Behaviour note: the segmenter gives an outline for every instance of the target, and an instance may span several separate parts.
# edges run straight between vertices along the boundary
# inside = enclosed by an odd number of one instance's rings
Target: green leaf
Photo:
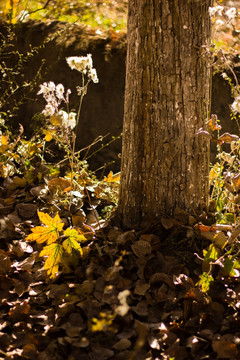
[[[240,260],[235,260],[233,266],[235,269],[239,269],[240,267]]]
[[[225,259],[224,264],[224,271],[230,276],[234,276],[236,274],[234,268],[234,263],[232,259],[228,257],[228,258]]]
[[[214,281],[214,278],[212,276],[205,272],[203,272],[203,274],[199,276],[200,280],[198,281],[197,285],[201,286],[203,292],[205,292],[205,293],[209,291],[211,285]]]
[[[214,261],[218,259],[220,255],[220,250],[217,248],[212,244],[211,244],[208,249],[209,250],[203,250],[204,260],[209,263]]]

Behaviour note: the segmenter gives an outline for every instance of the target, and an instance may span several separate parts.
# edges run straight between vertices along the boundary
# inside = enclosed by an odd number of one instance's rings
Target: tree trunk
[[[138,225],[143,216],[158,216],[164,213],[171,215],[176,207],[192,212],[208,202],[209,140],[196,134],[200,127],[204,127],[209,114],[210,94],[210,71],[209,66],[203,56],[204,46],[210,45],[210,20],[207,8],[211,5],[211,0],[129,0],[128,29],[128,41],[124,117],[123,142],[119,212],[123,219],[123,225],[128,226]]]

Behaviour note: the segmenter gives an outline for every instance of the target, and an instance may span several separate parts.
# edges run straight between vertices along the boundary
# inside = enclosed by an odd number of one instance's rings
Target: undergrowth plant
[[[63,84],[56,84],[51,81],[41,84],[38,94],[43,96],[46,101],[46,105],[42,113],[38,115],[38,122],[42,125],[36,130],[32,139],[28,140],[23,138],[24,128],[20,125],[17,139],[8,129],[3,118],[0,124],[0,177],[5,178],[12,178],[11,189],[39,184],[36,191],[44,202],[44,194],[49,193],[51,206],[43,206],[52,213],[57,213],[53,218],[48,214],[42,211],[38,212],[39,219],[43,225],[32,228],[32,233],[27,237],[27,241],[35,241],[40,244],[46,243],[40,253],[45,260],[44,268],[52,279],[59,271],[59,267],[66,269],[77,261],[84,254],[80,243],[85,242],[87,238],[92,237],[95,229],[100,229],[104,221],[101,217],[107,217],[115,210],[117,199],[120,176],[111,172],[102,180],[98,180],[94,174],[89,170],[87,161],[80,158],[81,152],[75,152],[76,133],[79,123],[82,101],[87,92],[88,85],[91,81],[98,83],[97,71],[93,68],[92,57],[89,53],[86,57],[70,57],[66,60],[71,69],[80,72],[81,84],[77,89],[80,98],[78,112],[71,112],[69,98],[71,92],[70,88],[65,91]],[[46,162],[45,155],[48,150],[47,144],[52,141],[65,151],[65,158],[59,163],[52,164]],[[71,218],[70,226],[63,228],[64,224],[57,212],[67,212]],[[85,225],[86,215],[83,208],[86,202],[92,217],[90,221],[91,226]],[[107,202],[99,214],[96,209],[100,199]],[[102,139],[100,136],[93,144]]]
[[[239,168],[240,162],[240,140],[238,135],[227,133],[221,134],[221,122],[216,115],[212,115],[208,122],[208,130],[199,129],[199,133],[207,137],[216,144],[217,148],[216,162],[212,164],[209,175],[210,187],[210,204],[209,211],[214,214],[216,223],[213,225],[196,224],[195,229],[201,233],[201,238],[209,240],[211,244],[203,251],[202,266],[203,273],[199,277],[198,284],[204,292],[210,294],[215,284],[215,280],[219,281],[227,277],[240,277],[240,244],[239,240],[240,232],[240,172]],[[234,49],[230,52],[230,56],[225,53],[223,49],[219,49],[219,42],[216,48],[215,44],[208,49],[209,60],[211,57],[210,65],[214,67],[215,73],[221,73],[222,77],[229,83],[234,100],[231,106],[231,120],[236,122],[239,129],[240,111],[240,88],[237,76],[234,71]],[[232,31],[236,32],[236,25],[239,24],[239,11],[234,7],[228,7],[217,4],[218,5],[208,10],[216,28],[225,27],[229,32],[232,25]],[[223,144],[225,147],[223,151]]]

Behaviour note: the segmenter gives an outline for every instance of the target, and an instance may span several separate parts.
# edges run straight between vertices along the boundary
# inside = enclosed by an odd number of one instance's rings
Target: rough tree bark
[[[124,117],[123,142],[119,212],[122,217],[124,226],[132,226],[138,224],[144,216],[158,216],[163,213],[172,214],[176,206],[192,212],[208,202],[208,187],[209,145],[208,140],[196,134],[199,128],[204,127],[209,110],[210,96],[210,68],[202,55],[205,46],[210,44],[210,21],[208,10],[212,0],[129,0],[128,29],[128,41]]]

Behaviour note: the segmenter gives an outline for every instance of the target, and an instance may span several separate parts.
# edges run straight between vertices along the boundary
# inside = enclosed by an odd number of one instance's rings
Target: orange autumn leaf
[[[68,188],[71,187],[71,182],[68,180],[60,177],[58,178],[54,178],[50,180],[49,179],[48,186],[50,192],[55,192],[60,189],[61,190],[63,191]]]
[[[220,143],[230,143],[234,141],[236,141],[240,138],[236,135],[228,133],[225,133],[223,134],[222,135],[218,137],[217,141]]]
[[[47,130],[43,130],[43,131],[45,135],[45,140],[48,142],[52,140],[52,133],[51,132]]]
[[[240,173],[238,173],[238,174],[234,176],[231,180],[232,180],[232,183],[235,191],[239,191],[240,187]]]
[[[62,223],[60,218],[58,214],[53,218],[52,219],[49,215],[42,212],[38,212],[38,214],[40,221],[45,225],[43,226],[36,226],[35,228],[31,229],[32,233],[26,238],[26,240],[31,241],[35,241],[38,243],[48,242],[46,243],[49,244],[53,243],[57,240],[59,236],[59,232],[63,229],[64,224]]]
[[[8,140],[7,136],[3,135],[1,137],[1,141],[2,145],[8,145]]]
[[[109,183],[112,182],[119,182],[120,180],[120,172],[115,174],[114,175],[112,171],[110,171],[107,177],[104,177],[104,181],[109,182]]]

